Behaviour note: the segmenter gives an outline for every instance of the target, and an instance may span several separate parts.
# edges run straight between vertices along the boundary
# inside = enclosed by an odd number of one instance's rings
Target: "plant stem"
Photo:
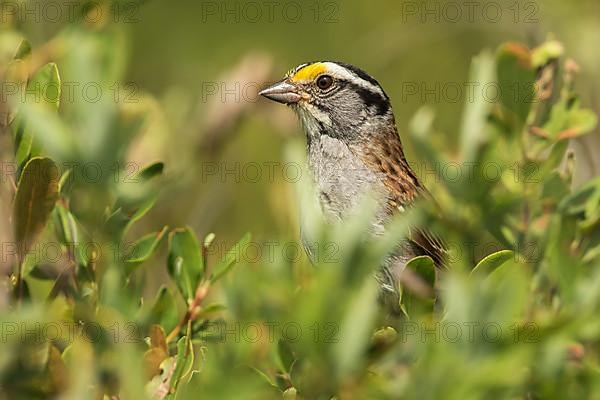
[[[189,304],[188,308],[183,318],[177,325],[168,335],[165,342],[169,343],[175,339],[181,331],[187,324],[193,322],[197,318],[201,304],[208,293],[208,290],[210,286],[210,281],[201,281],[196,290],[195,295],[193,299]]]

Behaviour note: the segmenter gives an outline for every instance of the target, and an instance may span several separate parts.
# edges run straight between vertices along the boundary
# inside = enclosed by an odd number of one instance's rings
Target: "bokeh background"
[[[279,78],[290,68],[308,60],[342,60],[359,66],[377,78],[391,97],[399,130],[407,148],[407,155],[419,171],[419,155],[415,153],[405,132],[412,116],[425,103],[436,111],[436,124],[445,135],[458,134],[460,111],[466,100],[469,65],[473,57],[485,48],[494,49],[502,42],[509,40],[521,41],[533,47],[550,36],[559,39],[581,68],[578,89],[584,103],[599,111],[600,52],[594,51],[600,41],[600,3],[594,0],[556,1],[503,0],[474,2],[434,1],[379,1],[375,2],[303,1],[248,2],[244,1],[172,1],[150,0],[142,2],[123,2],[118,17],[123,26],[127,44],[124,56],[125,80],[133,86],[120,86],[120,94],[145,103],[153,111],[149,127],[133,148],[130,160],[141,165],[157,160],[165,161],[171,185],[146,223],[159,227],[165,224],[189,224],[201,233],[215,232],[220,240],[230,245],[245,231],[252,231],[257,240],[298,235],[292,183],[295,170],[285,171],[284,144],[289,140],[303,140],[302,133],[291,111],[256,96],[257,89]],[[596,133],[572,144],[577,153],[579,179],[584,180],[600,171],[600,136]],[[36,23],[29,18],[19,25],[34,47],[42,45],[68,24],[67,18]],[[43,2],[22,2],[32,7]],[[426,185],[436,184],[430,177]]]
[[[295,385],[311,399],[311,390],[326,398],[379,398],[371,393],[405,393],[407,398],[464,398],[479,387],[481,398],[520,398],[517,393],[542,393],[542,398],[587,398],[585,393],[598,393],[600,277],[592,266],[600,253],[598,179],[571,196],[570,158],[559,175],[550,156],[539,165],[553,165],[541,173],[541,182],[511,177],[512,162],[524,164],[529,149],[543,159],[550,147],[526,148],[518,119],[492,119],[481,103],[469,104],[471,90],[482,91],[470,75],[474,57],[488,51],[472,71],[499,69],[509,81],[519,79],[522,48],[508,45],[494,55],[501,43],[514,40],[550,53],[561,42],[569,62],[544,53],[551,66],[566,65],[553,79],[578,75],[574,87],[583,107],[600,114],[599,80],[600,4],[597,0],[561,1],[326,1],[108,1],[0,0],[0,79],[22,83],[29,77],[62,82],[59,112],[42,114],[44,102],[0,104],[0,243],[12,243],[20,221],[12,203],[16,186],[6,170],[22,147],[18,127],[34,130],[34,146],[16,159],[46,153],[58,163],[70,160],[101,163],[103,179],[66,180],[50,222],[36,240],[67,242],[66,228],[111,250],[126,243],[159,243],[137,262],[121,252],[115,257],[64,257],[50,266],[13,255],[0,258],[0,319],[7,322],[57,320],[106,326],[133,321],[139,328],[137,344],[93,342],[49,346],[43,363],[28,365],[30,344],[7,340],[0,354],[0,396],[38,389],[41,370],[52,375],[40,398],[69,386],[71,398],[80,399],[92,385],[110,393],[144,388],[142,361],[151,327],[159,323],[168,335],[163,356],[184,354],[193,337],[201,383],[186,398],[249,398],[257,375],[229,367],[234,363],[259,368],[280,384],[276,396]],[[390,95],[408,159],[435,196],[446,218],[434,218],[431,211],[418,216],[459,245],[489,241],[527,256],[524,244],[540,245],[541,252],[531,259],[492,254],[483,265],[504,266],[491,283],[469,270],[490,248],[456,259],[443,287],[447,321],[534,322],[542,334],[534,347],[517,339],[503,347],[487,341],[458,343],[414,341],[397,347],[379,360],[389,380],[372,373],[363,352],[378,358],[377,345],[388,337],[375,335],[372,348],[369,329],[376,326],[376,287],[367,277],[386,244],[364,245],[361,226],[323,232],[333,245],[340,241],[338,269],[313,268],[299,246],[299,178],[298,151],[306,140],[291,110],[256,96],[259,89],[281,78],[289,69],[309,60],[339,60],[359,66],[375,77]],[[231,323],[334,321],[341,328],[339,347],[305,336],[293,354],[278,342],[229,342],[213,347],[202,335],[205,321],[199,318],[180,342],[178,327],[199,293],[184,287],[190,265],[201,270],[194,284],[211,286],[203,316],[211,322],[213,313]],[[569,127],[577,136],[596,124],[593,114],[579,108],[566,81],[549,123],[559,136]],[[433,160],[463,162],[472,150],[482,162],[497,162],[504,167],[502,181],[443,179],[444,165],[427,165]],[[569,142],[575,156],[574,189],[600,173],[600,134],[597,130]],[[261,254],[246,253],[232,276],[213,286],[213,266],[234,266],[224,254],[248,231]],[[201,246],[208,254],[208,263],[190,261],[185,269],[173,238],[193,233],[201,240],[214,233],[212,245]],[[407,293],[412,321],[431,321],[438,317],[430,297],[422,304]],[[128,181],[145,166],[164,161],[164,174],[145,187]],[[464,110],[487,122],[485,129],[462,128]],[[156,192],[161,185],[156,205],[135,224],[127,224]],[[17,265],[25,269],[31,297],[18,292]],[[97,83],[104,91],[99,102],[92,102],[82,86]],[[552,154],[559,162],[567,142],[554,138]],[[494,111],[521,105],[525,99],[504,100]],[[62,357],[70,367],[71,380],[81,385],[65,385]],[[7,124],[5,112],[16,105],[20,119]],[[484,140],[492,149],[463,143],[466,137]],[[73,289],[61,280],[69,270],[79,287]],[[200,259],[200,246],[185,244],[193,254]],[[23,38],[31,42],[31,57],[25,55]],[[424,106],[435,114],[433,129],[428,129],[429,115]],[[267,252],[267,243],[276,243],[274,260]],[[299,359],[299,372],[283,377]],[[72,225],[57,209],[74,216]],[[60,151],[75,142],[78,151]],[[157,163],[149,175],[162,175]],[[141,398],[137,391],[121,398]],[[528,88],[517,88],[516,93],[525,96]],[[13,59],[19,44],[22,58]],[[513,373],[532,366],[531,373]]]

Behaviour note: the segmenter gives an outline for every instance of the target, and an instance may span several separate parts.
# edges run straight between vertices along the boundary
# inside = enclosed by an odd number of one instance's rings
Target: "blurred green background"
[[[41,218],[39,242],[68,242],[65,226],[108,249],[135,241],[155,245],[136,262],[120,252],[117,257],[66,257],[50,266],[13,256],[0,259],[6,279],[0,282],[0,315],[6,322],[67,320],[83,327],[95,322],[110,333],[103,341],[55,343],[41,350],[12,338],[0,353],[0,397],[34,388],[44,395],[68,388],[71,399],[80,399],[92,386],[105,394],[131,390],[121,398],[141,398],[147,355],[159,347],[146,342],[160,324],[167,335],[162,355],[189,357],[186,345],[193,344],[199,373],[188,371],[189,385],[181,398],[249,398],[248,393],[282,393],[297,386],[304,398],[378,398],[377,393],[404,393],[407,398],[462,398],[479,389],[475,398],[529,398],[531,393],[577,398],[598,392],[600,277],[595,266],[600,253],[599,131],[569,141],[577,163],[554,172],[566,150],[565,132],[583,136],[596,122],[588,107],[600,114],[599,81],[600,4],[597,0],[577,1],[404,2],[266,1],[139,1],[75,2],[73,19],[68,14],[72,1],[1,1],[0,76],[8,82],[25,82],[27,77],[62,82],[61,106],[43,115],[44,104],[21,104],[11,127],[0,119],[0,156],[3,166],[11,164],[22,147],[20,126],[35,131],[35,144],[25,156],[49,155],[58,163],[73,159],[100,165],[120,178],[93,182],[88,178],[62,186],[52,215]],[[305,257],[283,254],[288,243],[300,251],[298,215],[297,153],[306,140],[291,110],[257,97],[257,91],[308,60],[341,60],[361,67],[375,77],[390,95],[408,159],[443,209],[444,219],[416,208],[419,218],[462,250],[475,241],[508,249],[485,258],[482,274],[469,274],[477,261],[493,249],[453,259],[441,287],[442,307],[405,292],[411,308],[401,323],[492,322],[520,329],[530,323],[540,332],[534,343],[507,337],[500,343],[473,340],[427,342],[415,336],[401,344],[393,333],[379,320],[374,282],[366,278],[389,243],[364,244],[360,223],[321,231],[328,244],[340,244],[335,268],[313,268]],[[567,64],[552,76],[557,95],[529,114],[546,118],[538,125],[513,118],[511,107],[523,106],[523,98],[488,108],[469,103],[469,70],[491,77],[496,66],[508,82],[519,79],[522,48],[498,45],[508,41],[522,42],[533,48],[554,37],[540,52],[562,43],[565,49],[547,57],[549,69]],[[206,324],[222,318],[232,324],[299,322],[304,327],[330,322],[339,332],[339,346],[305,335],[290,351],[278,338],[256,342],[224,340],[221,347],[203,335]],[[502,165],[501,181],[436,179],[427,163],[474,160]],[[12,243],[18,222],[16,187],[9,178],[0,185],[0,242]],[[263,253],[252,259],[252,250],[232,262],[225,254],[247,231]],[[30,75],[16,76],[28,56],[12,60],[24,38],[32,46]],[[512,171],[533,160],[540,169],[540,180],[514,179]],[[109,328],[133,321],[135,341],[124,344]],[[142,181],[150,185],[129,185],[131,174],[156,161],[164,162],[164,174],[158,163]],[[242,264],[224,284],[214,285],[214,265],[228,270],[236,261]],[[146,205],[161,188],[155,207],[128,230],[128,219]],[[104,92],[96,104],[80,88],[95,78]],[[474,114],[486,129],[461,128],[464,109]],[[31,296],[20,294],[15,271],[24,269]],[[582,110],[571,96],[570,82],[560,81],[579,69],[574,90],[581,98]],[[178,327],[204,298],[199,318],[185,328]],[[552,133],[543,140],[527,131],[532,126]],[[74,143],[80,147],[66,156],[56,149]],[[268,241],[277,243],[274,258],[265,252]],[[416,267],[429,272],[434,266],[418,259]],[[209,232],[217,234],[212,245],[201,245]],[[186,273],[195,274],[193,287],[186,287]],[[525,68],[528,81],[533,81],[533,63]],[[73,274],[71,282],[62,282],[65,270]],[[73,385],[64,385],[65,365]],[[432,129],[430,115],[424,105],[436,113]],[[105,14],[95,19],[94,4]],[[538,252],[528,258],[529,243]],[[196,284],[211,294],[195,292]],[[473,67],[473,58],[487,50]],[[563,53],[577,62],[564,62]],[[8,105],[0,104],[3,118]]]

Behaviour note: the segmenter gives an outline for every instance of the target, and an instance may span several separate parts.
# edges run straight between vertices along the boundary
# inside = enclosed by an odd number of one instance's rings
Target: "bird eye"
[[[327,75],[322,75],[317,79],[316,83],[319,89],[324,90],[330,88],[333,83],[333,79],[331,76]]]

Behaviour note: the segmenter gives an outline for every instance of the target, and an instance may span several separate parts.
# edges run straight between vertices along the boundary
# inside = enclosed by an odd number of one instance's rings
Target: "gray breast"
[[[325,220],[333,223],[355,214],[358,210],[366,194],[378,197],[381,201],[385,201],[387,192],[380,172],[368,168],[349,148],[344,142],[325,135],[311,139],[308,151],[308,164],[313,176],[314,186]],[[396,250],[386,258],[378,271],[376,276],[381,288],[381,297],[385,304],[389,303],[392,309],[397,311],[398,303],[398,293],[396,289],[399,275],[404,268],[406,261],[416,255],[405,240],[400,239]],[[383,233],[385,224],[389,217],[383,205],[372,221],[370,233],[377,234]],[[303,228],[302,237],[306,249],[313,262],[315,255],[315,245],[306,234],[303,220],[301,224]]]
[[[316,191],[324,214],[326,219],[334,221],[342,219],[356,212],[358,207],[366,194],[380,196],[384,194],[384,188],[381,177],[374,171],[365,166],[363,162],[354,154],[344,142],[326,135],[321,135],[311,141],[308,151],[308,159],[309,167],[313,176]]]

